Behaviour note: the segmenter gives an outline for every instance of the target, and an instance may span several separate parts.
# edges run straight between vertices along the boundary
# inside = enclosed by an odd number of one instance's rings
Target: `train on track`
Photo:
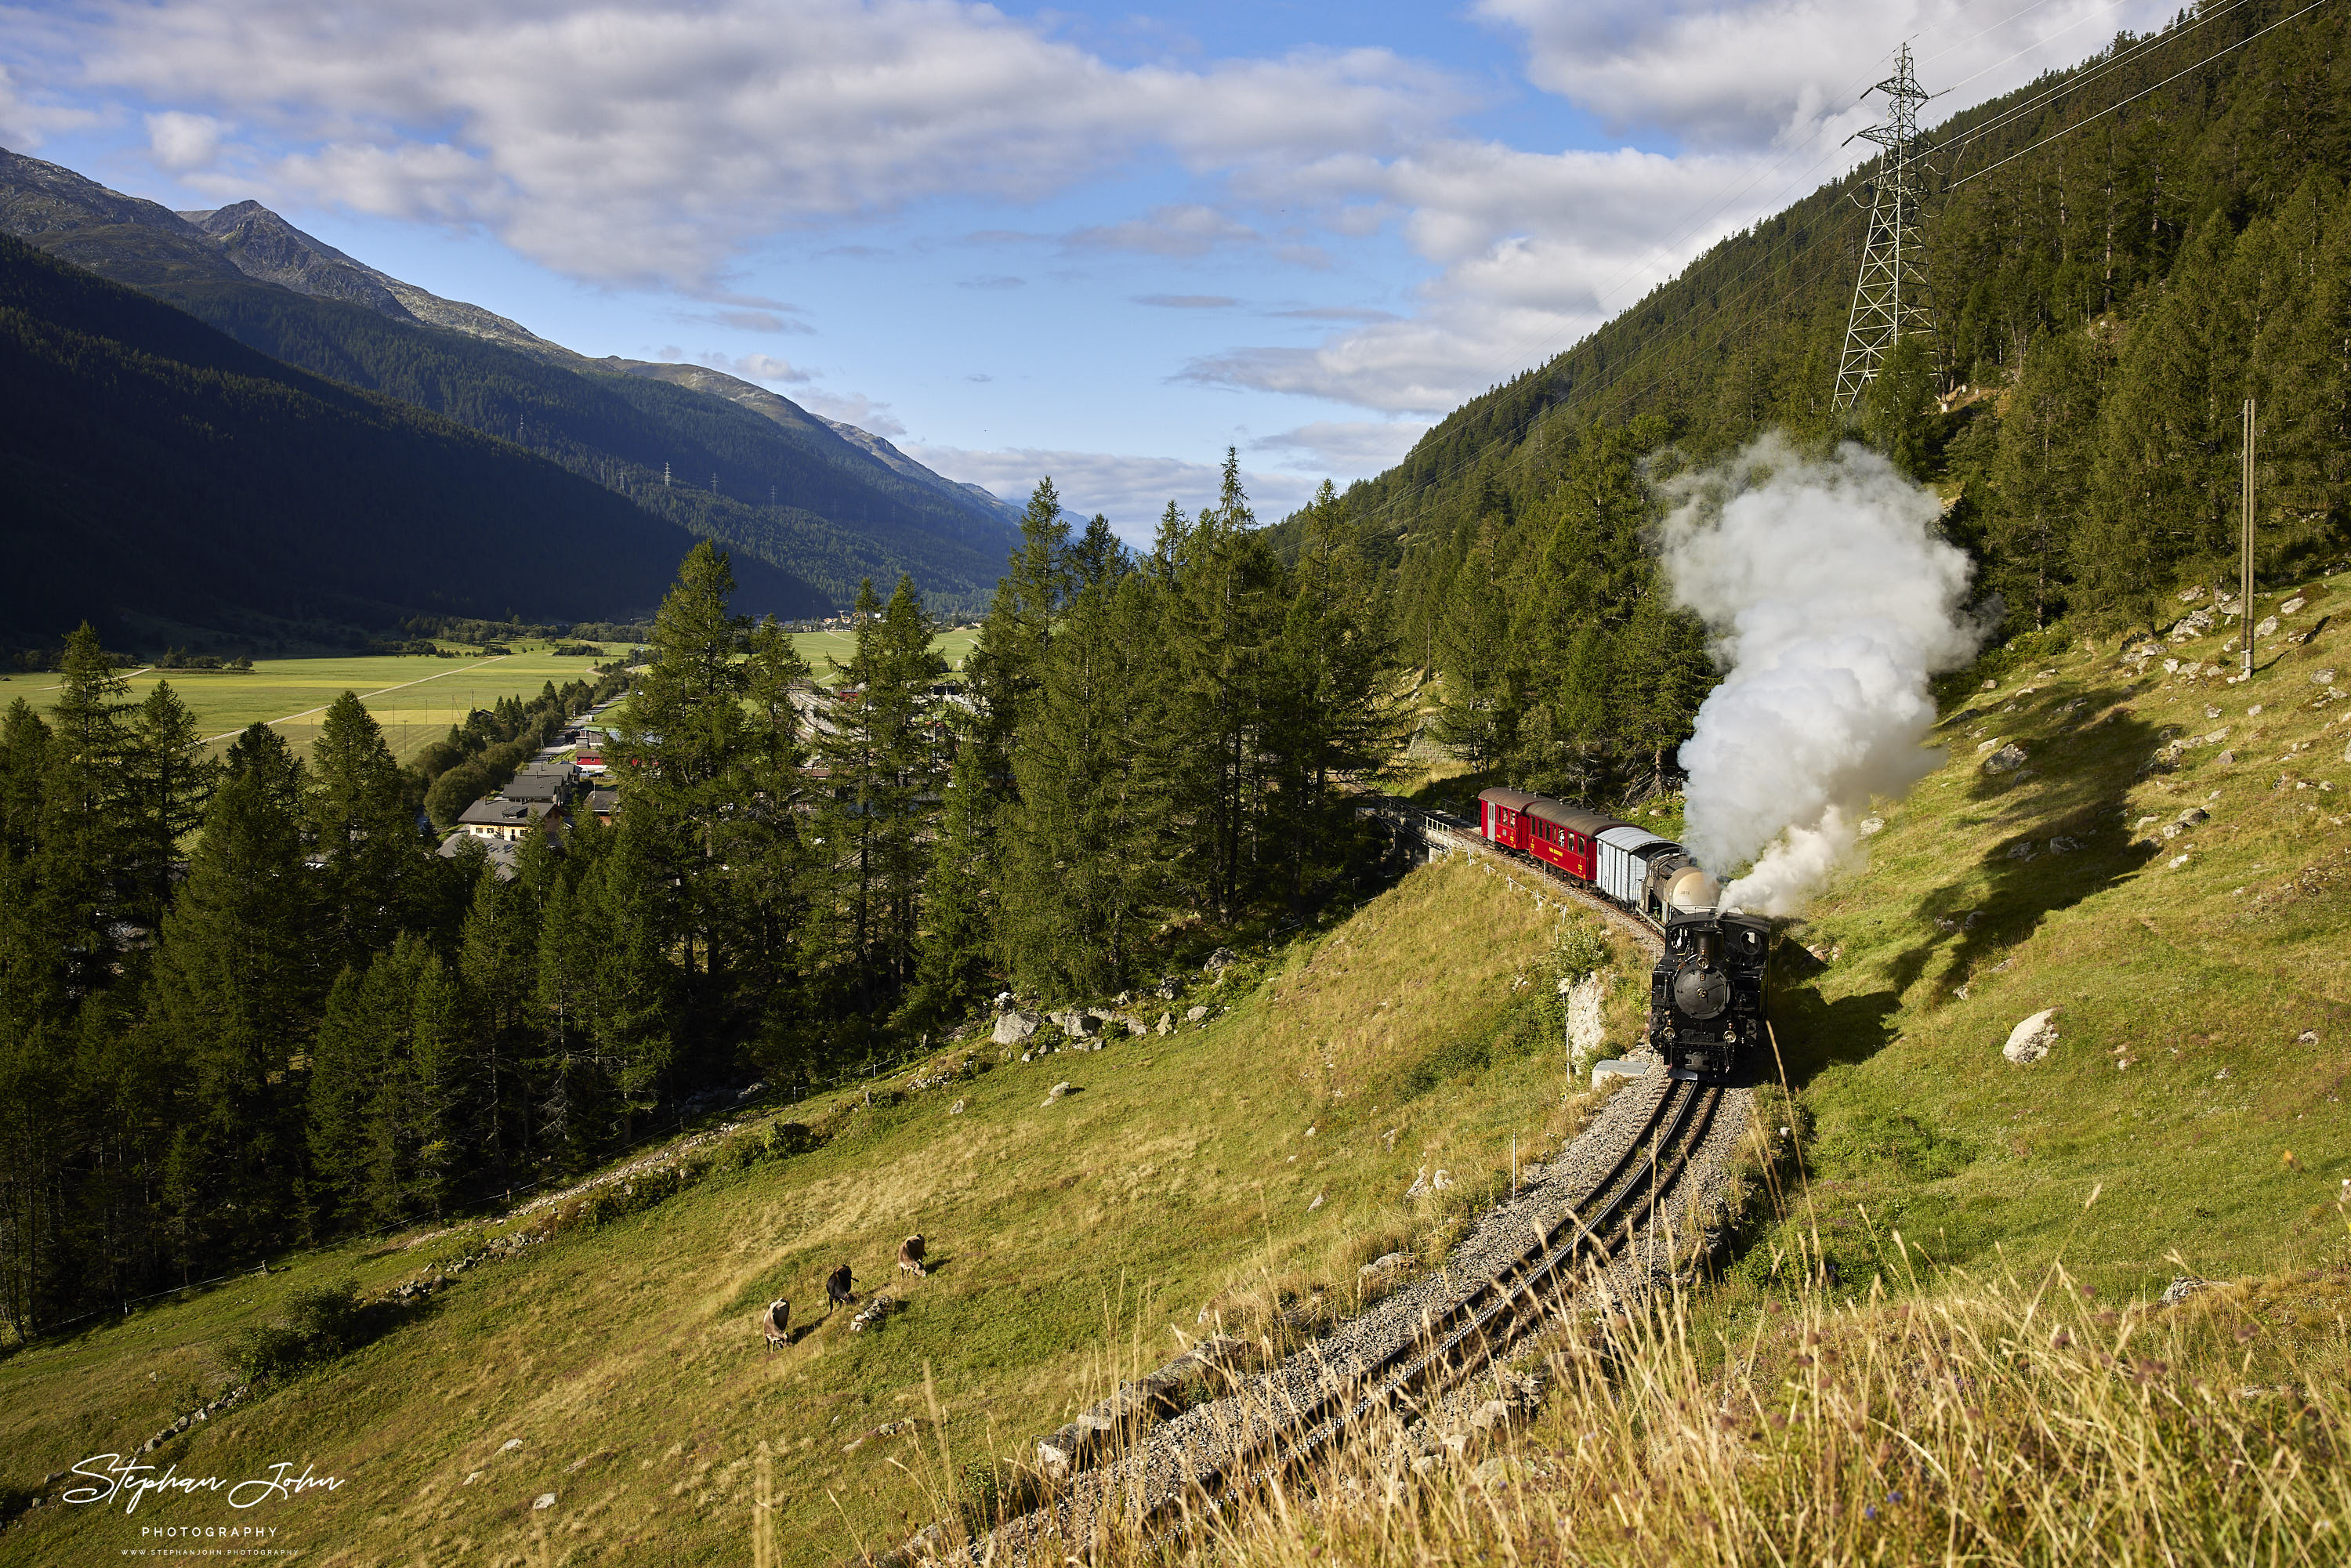
[[[1766,921],[1721,905],[1719,886],[1679,844],[1602,813],[1521,790],[1489,788],[1479,796],[1478,833],[1495,848],[1540,863],[1600,894],[1655,927],[1665,940],[1652,974],[1647,1040],[1673,1078],[1716,1084],[1735,1082],[1767,1051],[1766,982],[1773,935]]]

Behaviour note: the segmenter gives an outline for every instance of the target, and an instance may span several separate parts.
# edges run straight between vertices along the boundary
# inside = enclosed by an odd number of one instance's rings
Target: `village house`
[[[462,813],[457,823],[459,835],[496,841],[513,841],[520,840],[533,827],[553,835],[559,831],[564,821],[560,807],[551,800],[521,800],[493,797],[475,801]]]
[[[575,768],[569,762],[531,766],[518,771],[500,793],[505,800],[540,803],[560,808],[569,803],[573,787]]]

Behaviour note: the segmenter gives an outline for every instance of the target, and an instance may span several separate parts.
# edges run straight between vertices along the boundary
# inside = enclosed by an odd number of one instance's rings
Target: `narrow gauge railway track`
[[[1541,1319],[1546,1304],[1568,1292],[1577,1267],[1604,1268],[1656,1237],[1655,1225],[1708,1140],[1726,1090],[1662,1078],[1632,1134],[1575,1202],[1468,1289],[1355,1365],[1321,1355],[1329,1339],[1174,1423],[1193,1427],[1193,1439],[1165,1452],[1144,1431],[1098,1467],[1080,1472],[1044,1508],[1005,1523],[974,1550],[975,1560],[990,1563],[1037,1561],[1030,1551],[1059,1536],[1054,1557],[1107,1528],[1157,1533],[1176,1528],[1188,1505],[1235,1493],[1295,1470],[1335,1448],[1366,1419],[1416,1400],[1424,1402],[1495,1362]]]

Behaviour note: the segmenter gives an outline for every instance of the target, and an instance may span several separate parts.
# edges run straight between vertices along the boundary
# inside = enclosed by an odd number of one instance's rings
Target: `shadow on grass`
[[[2029,938],[2051,913],[2071,907],[2130,878],[2161,852],[2134,841],[2125,814],[2129,791],[2166,736],[2122,705],[2086,726],[2074,726],[2064,707],[2084,698],[2094,713],[2108,700],[2067,685],[2042,693],[1997,713],[1965,713],[1946,723],[1946,740],[1970,763],[1954,835],[1970,828],[1997,831],[1990,848],[1972,860],[1953,856],[1947,877],[1918,898],[1911,916],[1917,938],[1891,959],[1888,988],[1830,1002],[1809,979],[1783,987],[1774,997],[1775,1026],[1790,1082],[1799,1088],[1830,1067],[1866,1061],[1896,1038],[1892,1019],[1917,985],[1928,982],[1928,1009],[1947,1005],[1973,975]],[[1973,723],[1991,738],[2021,743],[2027,759],[2017,772],[1988,773],[1966,728]],[[2195,802],[2183,791],[2180,809]]]
[[[1780,1047],[1780,1067],[1785,1071],[1790,1087],[1801,1090],[1829,1067],[1863,1061],[1890,1042],[1895,1035],[1888,1021],[1900,1006],[1899,994],[1888,989],[1827,1001],[1810,985],[1781,990],[1773,998],[1773,1031]],[[1760,1075],[1768,1083],[1772,1064],[1762,1063]]]
[[[1980,968],[2028,939],[2050,914],[2079,904],[2131,878],[2160,852],[2157,846],[2134,841],[2126,812],[2128,792],[2166,736],[2123,706],[2085,728],[2066,731],[2059,710],[2070,698],[2061,691],[2037,695],[2031,713],[2017,714],[2010,735],[2027,747],[2027,766],[2016,774],[1989,774],[1980,762],[1970,772],[1965,809],[1973,824],[1999,829],[2001,835],[1985,854],[1919,899],[1915,915],[1922,937],[1892,965],[1897,994],[1925,978],[1935,989],[1929,1006],[1940,1006]],[[1985,716],[1995,727],[2005,716]]]

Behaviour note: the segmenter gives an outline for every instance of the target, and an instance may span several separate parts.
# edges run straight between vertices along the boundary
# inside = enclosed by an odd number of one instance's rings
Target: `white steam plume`
[[[1928,679],[1971,659],[1983,632],[1964,612],[1971,567],[1963,554],[1936,534],[1940,501],[1870,450],[1848,444],[1825,461],[1810,460],[1771,434],[1722,466],[1675,481],[1670,491],[1677,504],[1662,527],[1662,558],[1676,601],[1702,617],[1724,679],[1702,705],[1679,759],[1687,772],[1687,847],[1719,877],[1754,862],[1724,890],[1724,903],[1773,915],[1795,915],[1832,874],[1856,861],[1856,824],[1873,797],[1898,797],[1941,761],[1923,745],[1936,717]]]

